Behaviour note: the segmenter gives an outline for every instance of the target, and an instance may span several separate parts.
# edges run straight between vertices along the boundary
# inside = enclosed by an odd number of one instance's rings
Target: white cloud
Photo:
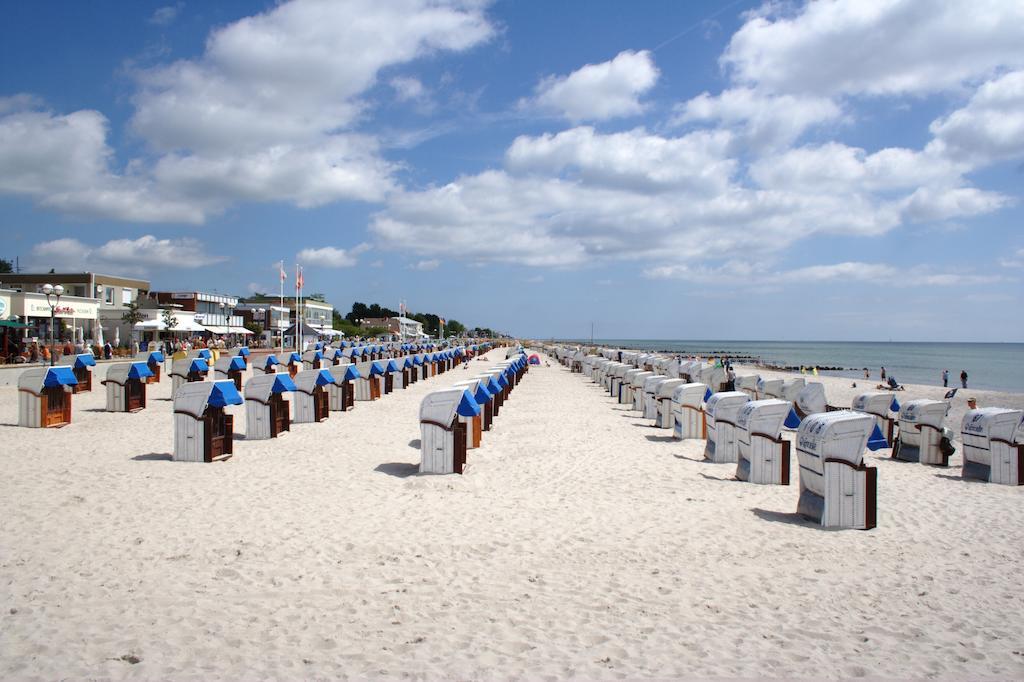
[[[1003,258],[999,260],[999,264],[1003,267],[1012,268],[1024,268],[1024,248],[1017,249],[1017,250],[1007,258]]]
[[[410,269],[421,271],[432,271],[439,267],[440,261],[436,259],[428,259],[426,260],[421,260],[410,266]]]
[[[307,248],[300,251],[296,256],[296,260],[304,265],[315,265],[334,268],[345,268],[355,266],[358,261],[357,256],[371,248],[365,243],[348,250],[330,246],[318,248]]]
[[[293,0],[211,32],[202,56],[134,73],[138,88],[132,99],[135,109],[129,126],[147,146],[150,157],[128,161],[120,171],[107,141],[108,120],[97,111],[80,111],[62,115],[38,111],[38,102],[21,96],[0,100],[0,191],[33,197],[41,205],[76,214],[135,221],[200,222],[239,201],[282,201],[309,208],[340,200],[380,201],[392,187],[396,166],[382,157],[377,139],[355,131],[369,105],[362,99],[382,70],[439,52],[466,50],[490,38],[494,30],[484,15],[485,3],[474,0],[399,0],[383,3],[372,0]],[[155,16],[173,19],[169,11]]]
[[[174,22],[183,7],[183,3],[180,2],[175,5],[164,6],[157,8],[149,19],[149,23],[160,26],[167,26]]]
[[[790,144],[809,128],[816,125],[839,120],[843,116],[840,107],[829,98],[806,95],[773,95],[764,93],[752,88],[730,88],[715,96],[705,92],[676,107],[673,124],[678,125],[698,121],[711,121],[742,133],[744,145],[756,150],[784,147]]]
[[[395,92],[396,98],[401,102],[422,99],[427,93],[426,89],[418,79],[410,77],[394,77],[389,82],[389,84]]]
[[[871,283],[881,286],[897,285],[901,287],[934,286],[962,286],[990,284],[1006,281],[1006,277],[999,275],[984,275],[967,272],[943,272],[931,265],[919,265],[911,267],[901,267],[880,263],[844,262],[830,265],[814,265],[774,274],[772,280],[788,283],[816,283],[832,281],[841,282],[860,282]]]
[[[904,93],[919,94],[956,89],[964,83],[991,76],[1002,68],[1024,66],[1023,33],[1024,3],[1004,0],[974,0],[970,2],[922,2],[918,0],[869,1],[865,0],[810,1],[790,15],[788,5],[770,3],[753,13],[732,38],[721,60],[739,84],[755,84],[769,92],[786,93],[891,95]]]
[[[8,98],[1,109],[9,112],[0,116],[0,192],[30,197],[43,206],[82,216],[145,222],[169,221],[195,223],[203,219],[204,207],[196,202],[176,198],[154,187],[151,180],[131,167],[121,175],[111,169],[114,152],[107,144],[108,121],[100,112],[84,110],[65,115],[35,109],[39,102],[31,97]]]
[[[736,161],[727,158],[731,137],[726,131],[696,132],[681,137],[669,138],[649,134],[642,129],[619,133],[603,135],[588,127],[578,127],[554,135],[546,134],[539,137],[519,136],[506,152],[506,164],[510,170],[521,172],[537,172],[558,175],[568,170],[590,183],[615,188],[629,188],[639,191],[665,190],[711,192],[724,190],[736,167]]]
[[[628,50],[620,53],[610,61],[586,65],[566,76],[550,76],[542,80],[535,89],[535,97],[531,100],[521,102],[521,106],[534,107],[563,116],[571,121],[598,121],[639,114],[644,109],[639,97],[652,88],[657,81],[659,74],[649,51],[636,52]]]
[[[155,268],[172,268],[193,269],[225,261],[227,257],[211,254],[201,242],[193,238],[170,239],[160,239],[152,235],[145,235],[135,239],[115,239],[97,246],[92,246],[73,238],[63,238],[39,243],[32,248],[29,259],[31,266],[41,269],[104,270],[132,273],[144,273]]]
[[[978,166],[983,166],[997,161],[1024,157],[1024,70],[1006,74],[981,86],[974,94],[966,106],[932,123],[930,129],[936,139],[930,146],[938,153]]]

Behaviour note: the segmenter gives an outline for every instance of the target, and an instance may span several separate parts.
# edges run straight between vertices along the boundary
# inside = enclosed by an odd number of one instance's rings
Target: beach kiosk
[[[329,399],[329,410],[334,411],[347,411],[353,409],[354,405],[355,384],[360,380],[360,375],[355,365],[348,363],[343,363],[327,368],[335,381],[327,387]]]
[[[473,397],[480,409],[477,415],[469,416],[460,416],[460,418],[466,426],[467,436],[467,448],[472,449],[479,448],[481,444],[483,425],[483,408],[488,399],[482,399],[476,394],[480,384],[480,380],[474,379],[464,381],[459,381],[452,386],[456,388],[461,388],[469,392]]]
[[[480,408],[473,396],[463,388],[452,388],[428,393],[422,400],[420,410],[421,452],[420,472],[441,474],[452,473],[463,474],[466,463],[467,435],[466,424],[461,421],[460,417],[472,417],[479,414]]]
[[[734,384],[735,390],[741,391],[748,394],[753,399],[757,399],[757,384],[760,379],[760,375],[745,375],[743,376],[737,376]]]
[[[175,430],[173,460],[178,461],[209,462],[225,460],[233,453],[233,417],[223,411],[226,406],[243,404],[243,399],[231,381],[185,383],[174,394],[174,414]]]
[[[60,365],[51,367],[39,367],[26,370],[20,376],[18,382],[19,408],[19,426],[37,428],[61,427],[71,423],[71,407],[72,387],[78,382],[71,366]]]
[[[180,387],[188,383],[199,382],[204,382],[209,371],[209,367],[205,359],[198,357],[187,357],[185,358],[178,358],[173,361],[170,375],[172,380],[172,396],[176,394]]]
[[[686,383],[684,378],[684,383],[674,389],[672,396],[673,426],[675,439],[706,439],[706,413],[701,409],[708,389],[703,383]]]
[[[642,390],[642,408],[643,412],[642,417],[646,419],[656,420],[658,409],[657,394],[658,388],[662,382],[669,380],[669,376],[663,375],[655,374],[644,379]]]
[[[268,374],[276,374],[281,363],[280,363],[275,354],[270,354],[264,359],[262,367],[260,368],[263,373]]]
[[[136,412],[146,408],[146,380],[153,374],[145,362],[126,362],[109,365],[107,371],[106,378],[102,383],[106,388],[106,412]]]
[[[674,425],[673,396],[676,389],[686,383],[683,379],[670,378],[659,383],[655,397],[656,407],[655,426],[664,429],[672,429]]]
[[[952,447],[944,431],[944,421],[949,409],[949,404],[943,401],[924,399],[910,400],[902,405],[898,417],[899,433],[893,446],[892,455],[894,459],[940,466],[948,466],[948,460],[952,453]]]
[[[160,382],[162,364],[165,360],[164,354],[159,351],[151,351],[145,350],[138,353],[133,361],[146,363],[152,375],[147,378],[146,383],[156,383]]]
[[[815,414],[803,421],[796,435],[796,444],[799,467],[800,491],[797,513],[820,523],[822,527],[866,529],[874,528],[876,524],[877,469],[863,465],[863,455],[869,436],[875,425],[871,415],[844,410]]]
[[[240,356],[232,356],[222,353],[215,363],[214,368],[214,380],[232,380],[237,390],[242,390],[243,374],[246,368],[246,364],[244,358]]]
[[[329,371],[325,369],[311,369],[298,372],[293,379],[296,387],[294,395],[294,423],[314,423],[322,421],[329,416],[329,398],[325,387],[334,383],[334,379]]]
[[[963,419],[961,429],[963,448],[963,460],[962,477],[981,480],[999,484],[1017,486],[1024,485],[1024,411],[993,407],[968,410]]]
[[[738,444],[737,479],[757,484],[790,485],[791,444],[780,436],[783,423],[793,406],[789,402],[777,399],[749,401],[741,407],[737,417]]]
[[[290,430],[289,402],[285,399],[285,394],[297,390],[295,383],[287,374],[257,374],[246,382],[244,393],[246,416],[246,440],[254,440],[276,438],[283,432]]]
[[[76,354],[71,364],[74,375],[78,383],[72,387],[72,393],[79,393],[92,390],[92,380],[93,372],[91,368],[96,366],[96,360],[92,353]]]
[[[894,430],[895,420],[889,415],[893,410],[894,396],[890,393],[878,391],[861,393],[852,400],[852,410],[872,415],[887,443],[886,447],[891,447],[894,442]]]
[[[713,393],[707,401],[705,411],[707,419],[707,442],[704,455],[707,460],[717,463],[733,463],[738,461],[738,442],[736,421],[740,410],[749,400],[749,396],[739,391]]]

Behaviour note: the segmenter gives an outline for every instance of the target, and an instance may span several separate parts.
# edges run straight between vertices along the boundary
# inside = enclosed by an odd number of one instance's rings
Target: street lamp
[[[51,310],[51,315],[49,335],[50,337],[50,364],[52,367],[55,363],[54,335],[55,315],[56,308],[59,304],[59,299],[64,293],[64,289],[62,285],[58,285],[54,286],[46,282],[41,289],[45,295],[49,306]],[[51,301],[52,296],[55,300]]]

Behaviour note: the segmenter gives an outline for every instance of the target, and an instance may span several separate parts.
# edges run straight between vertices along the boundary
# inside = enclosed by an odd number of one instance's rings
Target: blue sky
[[[356,300],[411,308],[527,336],[587,336],[593,321],[598,337],[1024,341],[1021,271],[1024,266],[1024,2],[833,1],[808,3],[375,1],[297,1],[284,3],[113,2],[11,3],[0,33],[0,254],[27,269],[72,268],[148,276],[156,288],[195,288],[240,294],[277,290],[276,261],[303,264],[308,291],[321,291],[343,312]]]

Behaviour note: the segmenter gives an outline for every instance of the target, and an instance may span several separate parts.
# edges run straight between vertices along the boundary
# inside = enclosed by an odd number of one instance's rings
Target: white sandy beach
[[[890,460],[885,450],[867,458],[878,468],[878,527],[870,531],[824,531],[794,515],[798,491],[794,457],[793,486],[756,486],[732,481],[735,466],[702,463],[703,441],[678,442],[609,399],[594,383],[555,364],[530,368],[461,476],[418,476],[418,404],[424,393],[462,378],[455,370],[316,424],[300,424],[277,440],[235,443],[235,457],[222,464],[168,462],[172,444],[170,381],[150,387],[150,407],[138,414],[106,414],[102,387],[74,398],[74,424],[58,430],[16,428],[17,389],[0,387],[0,519],[0,677],[7,679],[208,679],[409,677],[419,679],[766,677],[1024,678],[1024,604],[1019,587],[1024,547],[1024,489],[961,481],[959,452],[946,470]],[[876,382],[824,379],[831,403],[843,405]],[[1024,406],[1024,395],[972,391],[982,405]],[[941,397],[944,388],[908,387],[898,398]],[[962,391],[949,421],[957,432],[966,394]],[[244,410],[235,407],[236,432],[244,434]]]

